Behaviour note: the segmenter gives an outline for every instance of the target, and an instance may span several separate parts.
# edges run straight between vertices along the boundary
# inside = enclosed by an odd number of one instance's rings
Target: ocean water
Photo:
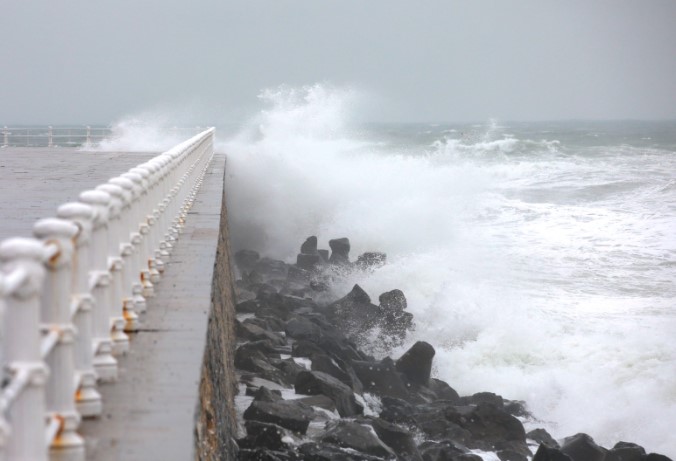
[[[228,152],[227,189],[233,247],[253,249],[292,262],[305,236],[316,235],[325,249],[330,238],[350,237],[352,258],[367,250],[386,251],[389,264],[369,275],[353,273],[333,288],[341,296],[357,282],[373,297],[397,287],[405,292],[417,326],[401,350],[385,351],[396,357],[416,340],[426,340],[436,347],[434,374],[465,394],[490,390],[507,398],[525,400],[534,417],[526,426],[544,427],[558,438],[585,431],[606,447],[622,440],[641,444],[652,450],[676,457],[676,122],[613,122],[513,123],[492,120],[471,124],[357,124],[358,97],[348,91],[318,87],[264,92],[261,111],[234,135],[220,136],[219,148]]]

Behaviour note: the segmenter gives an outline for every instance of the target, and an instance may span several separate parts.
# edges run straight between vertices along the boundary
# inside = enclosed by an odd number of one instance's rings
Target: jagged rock
[[[328,423],[326,432],[321,438],[321,442],[330,443],[343,447],[352,449],[362,453],[385,458],[391,458],[395,457],[395,453],[377,437],[373,430],[366,426],[350,421],[343,420],[333,421]]]
[[[236,325],[237,336],[240,338],[252,341],[264,340],[268,340],[277,345],[285,345],[285,340],[281,335],[264,329],[259,326],[245,320],[244,322],[238,323]]]
[[[287,273],[287,281],[292,284],[304,285],[310,283],[311,277],[311,273],[307,270],[300,267],[290,266]]]
[[[244,249],[236,252],[234,256],[235,262],[238,268],[242,271],[250,272],[252,269],[259,260],[260,256],[258,252],[252,250],[248,250]]]
[[[335,402],[329,397],[325,395],[321,394],[309,396],[296,399],[296,400],[306,405],[314,407],[319,407],[325,409],[329,411],[335,411],[336,409]]]
[[[544,429],[538,428],[527,433],[526,437],[540,444],[545,444],[550,447],[555,448],[560,448],[560,446],[556,440]]]
[[[428,342],[418,341],[405,353],[396,361],[396,369],[404,375],[410,383],[416,386],[426,386],[430,378],[433,358],[435,354],[434,348]]]
[[[337,410],[341,417],[346,417],[359,415],[363,413],[363,407],[357,401],[351,389],[336,378],[325,373],[316,371],[305,371],[298,374],[295,384],[295,389],[296,393],[310,395],[322,394],[328,396],[334,401]]]
[[[318,241],[316,236],[309,236],[305,241],[300,248],[300,254],[317,254],[317,245]]]
[[[300,340],[293,343],[292,348],[292,357],[302,357],[309,358],[315,355],[325,354],[324,349],[319,346],[315,343],[310,341],[304,340]]]
[[[393,360],[386,358],[379,362],[352,361],[352,365],[356,374],[366,391],[382,396],[386,396],[406,399],[409,395],[408,390],[400,374],[396,369]]]
[[[606,453],[605,461],[643,461],[646,457],[645,449],[637,444],[625,442],[618,442],[615,446]]]
[[[664,455],[655,453],[650,453],[646,456],[645,460],[648,461],[673,461],[668,457]]]
[[[514,416],[521,417],[527,417],[531,416],[526,407],[526,403],[524,401],[510,400],[504,400],[504,404],[503,406],[504,410]]]
[[[315,417],[314,411],[309,407],[301,403],[290,400],[283,400],[274,402],[266,402],[254,401],[245,411],[243,415],[244,420],[248,421],[251,420],[272,423],[301,434],[305,434],[310,421]]]
[[[379,307],[370,303],[370,297],[359,285],[355,285],[351,291],[346,296],[331,304],[325,309],[327,318],[333,322],[342,332],[355,337],[361,338],[365,332],[375,327],[381,319],[380,311]]]
[[[285,461],[289,459],[285,453],[278,452],[270,450],[263,448],[257,448],[253,449],[241,449],[238,454],[238,461]]]
[[[413,436],[410,431],[380,418],[369,417],[365,420],[374,430],[381,441],[396,453],[399,457],[409,461],[420,461],[422,458],[418,450]]]
[[[448,440],[443,440],[441,441],[425,441],[420,445],[419,449],[424,461],[456,461],[462,458],[459,458],[469,453],[466,447]]]
[[[314,443],[307,443],[300,446],[298,450],[304,461],[382,461],[382,457],[373,456],[362,453],[358,453],[351,450],[344,449],[332,444],[324,443],[320,444]]]
[[[417,424],[414,415],[415,410],[412,404],[402,399],[391,397],[382,397],[381,401],[382,409],[379,417],[382,419],[392,423],[403,424],[409,426],[413,426]]]
[[[329,245],[331,249],[331,255],[328,261],[333,264],[344,265],[349,264],[349,258],[350,244],[349,239],[345,238],[340,238],[338,239],[333,239],[329,241]]]
[[[282,400],[281,391],[277,390],[272,390],[263,385],[254,392],[254,401],[272,402]]]
[[[561,447],[561,451],[570,457],[574,461],[604,461],[606,450],[595,443],[592,437],[583,433],[578,433],[578,434],[565,438]]]
[[[287,264],[282,261],[271,259],[265,257],[256,262],[254,266],[254,270],[255,270],[264,276],[268,278],[276,278],[285,279],[287,275],[288,268]]]
[[[476,406],[450,406],[445,408],[445,416],[447,420],[458,425],[472,434],[472,440],[466,444],[471,448],[493,449],[498,443],[500,448],[505,449],[509,448],[530,456],[525,439],[525,431],[520,421],[508,413],[492,404],[481,403]]]
[[[249,300],[241,302],[236,304],[235,309],[236,313],[256,313],[260,308],[260,302],[254,299],[253,300]]]
[[[498,450],[496,453],[498,457],[501,461],[528,461],[528,457],[522,453],[511,449],[507,449],[505,450]]]
[[[380,306],[383,310],[401,312],[407,308],[407,301],[405,296],[403,292],[399,289],[396,289],[383,293],[379,296],[379,300]]]
[[[312,362],[311,367],[311,371],[320,371],[329,374],[342,382],[351,388],[355,393],[363,393],[363,388],[361,382],[356,375],[352,367],[339,359],[335,359],[323,354],[316,354],[311,357]],[[343,362],[342,366],[338,361]]]
[[[268,340],[263,340],[259,341],[253,341],[242,344],[236,349],[234,360],[236,367],[244,369],[245,364],[249,357],[255,354],[256,352],[261,354],[265,358],[271,356],[275,358],[279,358],[279,354],[277,354],[274,343]]]
[[[311,282],[310,283],[310,287],[313,291],[318,292],[325,292],[329,291],[329,286],[325,282],[313,281]]]
[[[573,461],[569,456],[562,452],[557,448],[550,447],[545,444],[540,444],[540,445],[531,461]]]
[[[429,381],[428,386],[432,392],[436,395],[438,400],[445,400],[449,401],[453,403],[458,403],[460,400],[460,396],[450,385],[443,381],[432,377]]]
[[[316,268],[316,266],[320,264],[321,258],[318,253],[312,254],[305,254],[301,253],[297,255],[296,264],[299,268],[310,271]]]
[[[283,377],[286,384],[292,385],[294,384],[298,374],[299,373],[306,370],[303,366],[296,363],[291,357],[287,359],[279,360],[280,361],[273,360],[269,361],[282,372]]]
[[[477,405],[482,403],[489,404],[496,406],[503,409],[504,404],[504,400],[501,396],[491,392],[479,392],[469,396],[465,396],[460,399],[461,404],[466,405]]]
[[[297,340],[306,340],[314,342],[318,342],[321,334],[321,330],[318,325],[317,325],[305,317],[295,316],[290,319],[286,322],[285,331],[286,335]]]
[[[386,262],[386,254],[379,252],[367,252],[357,257],[356,266],[363,270],[370,269],[374,269],[383,266]]]
[[[290,431],[282,427],[272,423],[268,423],[257,421],[245,421],[247,436],[244,440],[237,442],[242,447],[253,449],[261,447],[275,451],[287,449],[289,446],[289,442],[293,441],[294,439]]]

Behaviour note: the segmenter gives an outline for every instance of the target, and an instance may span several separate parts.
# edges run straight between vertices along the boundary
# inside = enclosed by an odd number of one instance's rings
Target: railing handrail
[[[213,155],[214,128],[210,128],[90,191],[81,192],[79,201],[60,205],[54,218],[40,219],[34,226],[34,238],[13,238],[0,241],[0,360],[3,366],[3,387],[0,391],[0,460],[84,460],[84,442],[77,432],[81,418],[100,416],[103,404],[96,383],[117,380],[117,355],[126,353],[130,345],[126,333],[138,330],[138,312],[146,309],[146,298],[154,296],[154,284],[158,282]]]

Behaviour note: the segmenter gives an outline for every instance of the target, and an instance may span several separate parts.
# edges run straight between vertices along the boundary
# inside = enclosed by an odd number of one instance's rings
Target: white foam
[[[436,346],[435,373],[464,394],[490,390],[510,399],[524,399],[537,418],[557,438],[584,431],[606,446],[625,439],[672,456],[676,453],[676,345],[675,330],[676,198],[673,193],[676,164],[674,153],[647,149],[638,153],[626,147],[581,150],[567,145],[555,131],[548,140],[520,139],[518,129],[511,127],[509,137],[496,122],[452,131],[440,127],[437,141],[405,150],[390,140],[364,138],[349,127],[349,101],[355,95],[318,86],[303,90],[276,90],[265,94],[266,108],[237,137],[219,146],[229,154],[227,188],[231,233],[235,248],[248,247],[292,262],[303,238],[316,234],[323,249],[330,238],[350,237],[352,258],[365,251],[382,250],[388,254],[388,265],[370,274],[350,275],[335,290],[345,294],[356,281],[373,297],[397,287],[405,292],[418,329],[399,352],[420,338]]]

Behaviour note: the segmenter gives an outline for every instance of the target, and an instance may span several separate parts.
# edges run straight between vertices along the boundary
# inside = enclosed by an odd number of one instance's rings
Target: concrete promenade
[[[210,165],[180,238],[166,266],[163,278],[156,286],[156,296],[148,299],[148,311],[141,315],[141,331],[130,336],[131,348],[126,356],[118,357],[119,378],[117,383],[100,385],[104,408],[102,418],[83,421],[79,432],[85,437],[88,460],[193,460],[193,436],[201,370],[211,299],[211,288],[219,230],[225,161],[225,155],[217,154]],[[0,149],[0,239],[15,236],[30,236],[33,223],[40,218],[53,216],[58,205],[76,198],[81,191],[91,188],[155,155],[143,153],[86,153],[63,149],[11,149]]]

